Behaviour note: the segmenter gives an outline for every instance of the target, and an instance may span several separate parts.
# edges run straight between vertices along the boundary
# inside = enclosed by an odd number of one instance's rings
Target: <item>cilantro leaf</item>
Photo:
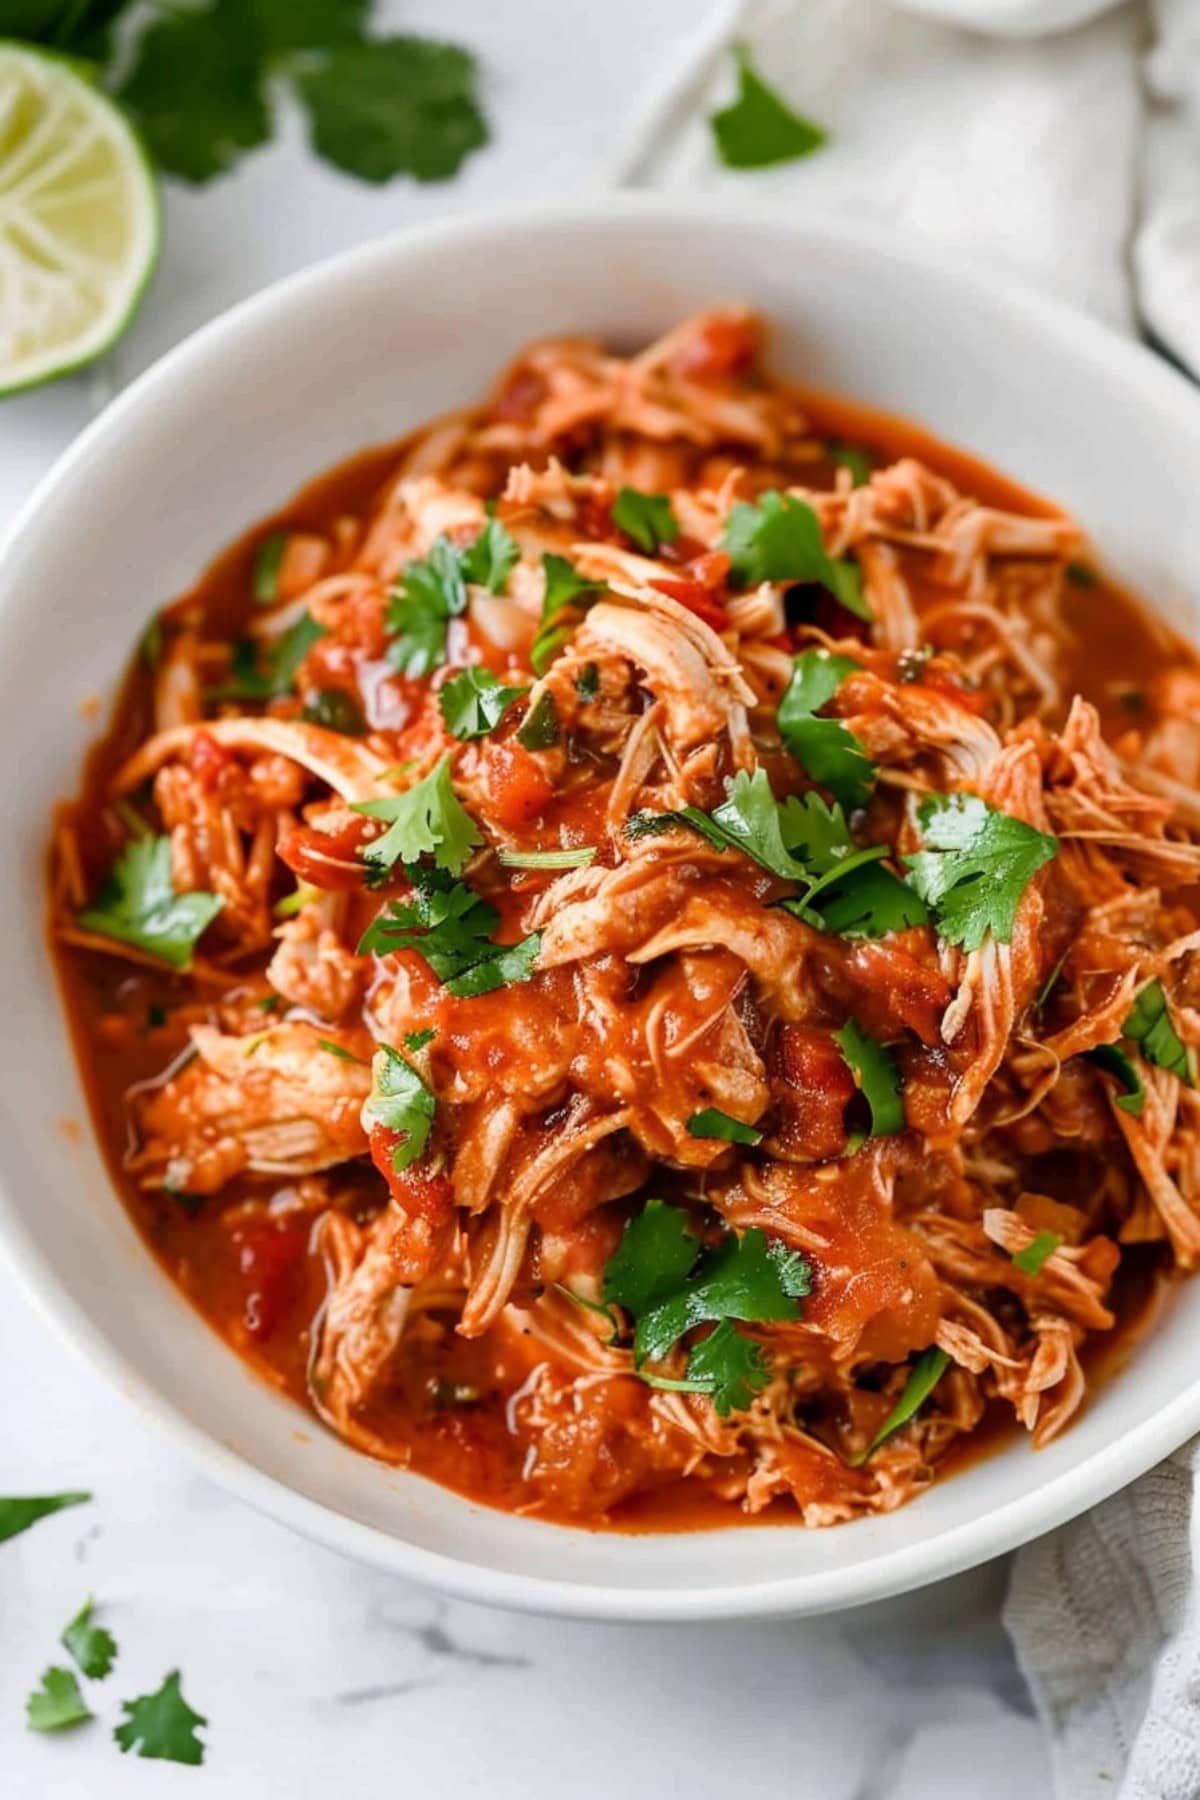
[[[433,1041],[437,1034],[433,1028],[427,1028],[405,1034],[403,1040],[406,1049],[413,1053],[417,1052]]]
[[[91,1501],[91,1492],[63,1492],[50,1496],[28,1497],[0,1497],[0,1542],[19,1535],[43,1518],[61,1510]]]
[[[1045,1230],[1037,1234],[1027,1246],[1013,1254],[1011,1260],[1014,1266],[1030,1276],[1038,1275],[1048,1258],[1064,1241],[1060,1234],[1049,1230]]]
[[[92,1623],[94,1600],[89,1597],[73,1620],[64,1629],[59,1640],[71,1655],[84,1675],[91,1679],[102,1679],[110,1673],[117,1654],[117,1643],[107,1630]]]
[[[424,183],[453,178],[468,155],[488,142],[488,130],[476,95],[476,64],[469,52],[457,46],[411,36],[397,36],[338,46],[313,65],[300,65],[293,77],[297,93],[308,111],[313,148],[327,161],[362,180],[379,184],[405,173]]]
[[[907,1126],[901,1094],[901,1077],[892,1052],[866,1034],[852,1018],[834,1036],[846,1063],[867,1103],[871,1119],[870,1138],[902,1133]]]
[[[1131,1059],[1115,1044],[1105,1044],[1083,1053],[1082,1059],[1114,1076],[1124,1091],[1114,1098],[1114,1105],[1132,1116],[1141,1117],[1146,1096],[1141,1076]]]
[[[388,832],[364,846],[359,854],[377,870],[390,871],[398,860],[413,865],[425,854],[432,855],[436,866],[458,876],[474,851],[485,839],[454,793],[450,775],[451,752],[445,752],[431,772],[402,794],[355,804],[351,810],[389,823]]]
[[[268,644],[248,638],[238,639],[232,647],[229,677],[225,682],[206,690],[205,699],[212,700],[266,701],[294,692],[298,670],[317,641],[328,633],[306,610],[273,643]]]
[[[454,738],[465,740],[481,737],[495,729],[510,705],[529,691],[523,687],[506,685],[490,671],[479,665],[471,665],[446,683],[439,693],[439,707],[447,729]]]
[[[195,944],[225,904],[222,896],[200,891],[177,893],[172,880],[170,842],[166,836],[149,836],[133,839],[117,857],[96,903],[79,914],[79,924],[86,930],[141,949],[180,971],[191,969]]]
[[[1003,812],[995,810],[973,794],[932,795],[921,804],[919,815],[927,849],[901,858],[910,870],[912,884],[933,912],[941,938],[973,952],[989,931],[998,943],[1010,942],[1017,908],[1032,876],[1058,853],[1058,840]]]
[[[564,623],[563,615],[571,612],[582,613],[606,587],[606,583],[583,578],[566,559],[547,552],[542,558],[544,593],[541,620],[531,648],[531,666],[540,676],[573,633],[574,626]]]
[[[523,721],[516,734],[518,744],[530,751],[538,751],[550,748],[558,742],[560,735],[559,721],[553,694],[546,689]]]
[[[306,609],[279,639],[272,656],[269,676],[272,696],[277,697],[290,693],[295,689],[297,672],[316,642],[327,634],[327,628],[317,622]]]
[[[436,1113],[436,1098],[412,1065],[392,1047],[384,1045],[374,1056],[372,1064],[372,1091],[363,1108],[362,1119],[367,1130],[377,1126],[399,1136],[401,1141],[392,1152],[392,1167],[400,1173],[421,1156],[426,1148]]]
[[[255,603],[259,605],[272,605],[276,600],[280,567],[288,540],[288,534],[282,530],[271,533],[259,543],[254,560],[252,583],[252,592]]]
[[[1125,1022],[1124,1032],[1137,1043],[1148,1061],[1174,1074],[1187,1086],[1195,1086],[1191,1055],[1175,1030],[1161,982],[1153,980],[1141,989],[1135,997],[1133,1008]]]
[[[793,111],[776,92],[763,81],[754,68],[746,46],[735,46],[739,86],[736,101],[710,115],[709,120],[719,158],[729,167],[737,169],[756,169],[802,158],[823,147],[828,142],[825,130]]]
[[[721,545],[731,558],[733,576],[744,586],[756,586],[765,581],[780,583],[813,582],[825,587],[844,608],[869,623],[873,616],[861,593],[861,575],[856,562],[831,558],[825,548],[820,523],[812,507],[791,495],[769,489],[755,504],[740,501],[732,508],[726,523]]]
[[[699,1110],[690,1116],[687,1122],[687,1128],[691,1136],[701,1139],[717,1139],[745,1145],[756,1145],[763,1139],[762,1131],[714,1107]]]
[[[459,557],[465,581],[499,594],[504,591],[513,568],[520,557],[520,547],[501,522],[494,517],[489,519],[477,538]]]
[[[724,802],[707,815],[699,814],[709,829],[704,833],[721,848],[721,842],[743,850],[762,866],[785,879],[804,879],[805,870],[789,850],[785,841],[785,825],[797,817],[796,811],[776,800],[765,770],[757,768],[752,776],[739,769]],[[698,828],[694,808],[682,809],[680,816]],[[711,835],[714,826],[718,835]]]
[[[262,55],[275,58],[292,51],[320,51],[340,43],[361,41],[371,7],[371,0],[298,0],[245,0],[246,26],[255,30]]]
[[[393,636],[386,653],[390,667],[413,678],[424,677],[446,660],[447,625],[450,619],[461,615],[466,610],[467,596],[462,567],[457,551],[445,536],[436,537],[426,558],[410,561],[393,590],[386,618],[387,629]]]
[[[138,1757],[171,1761],[189,1765],[202,1765],[206,1746],[195,1733],[209,1722],[189,1706],[182,1696],[179,1671],[171,1671],[157,1691],[122,1703],[127,1719],[114,1730],[113,1737],[124,1753],[136,1748]]]
[[[853,1466],[859,1466],[896,1431],[913,1418],[933,1392],[952,1360],[946,1353],[936,1346],[930,1346],[916,1360],[897,1403],[864,1452],[852,1459]]]
[[[849,870],[843,878],[835,877],[819,898],[819,905],[815,910],[806,902],[781,901],[783,908],[813,921],[822,932],[846,937],[874,939],[928,923],[928,909],[915,891],[890,871],[873,862]]]
[[[619,491],[612,509],[613,522],[646,554],[655,555],[662,544],[674,542],[679,534],[679,526],[668,495],[646,493],[624,485]]]
[[[826,447],[827,454],[836,467],[846,467],[851,473],[853,487],[868,485],[871,475],[871,465],[868,455],[859,448],[837,442],[830,442]]]
[[[687,1386],[694,1391],[708,1393],[719,1416],[726,1417],[732,1411],[745,1409],[770,1380],[770,1370],[760,1344],[740,1331],[726,1317],[714,1330],[692,1347],[687,1364]]]
[[[341,688],[322,688],[308,691],[300,715],[301,721],[349,736],[363,736],[367,727],[361,708],[352,694]]]
[[[656,1303],[638,1318],[634,1336],[634,1362],[660,1360],[691,1327],[733,1317],[747,1322],[790,1321],[800,1318],[798,1299],[808,1292],[808,1266],[804,1259],[769,1245],[765,1232],[753,1227],[740,1237],[731,1233],[717,1248],[705,1252],[693,1274],[674,1292]]]
[[[679,1288],[691,1271],[701,1252],[700,1242],[688,1231],[689,1212],[656,1199],[649,1199],[640,1214],[628,1222],[619,1245],[606,1264],[603,1279],[603,1296],[606,1304],[617,1304],[635,1316],[647,1313]]]
[[[358,946],[359,955],[372,951],[382,955],[409,949],[418,952],[449,991],[459,997],[473,997],[531,978],[542,937],[536,931],[512,946],[500,946],[491,935],[500,920],[496,910],[461,882],[450,881],[440,872],[415,866],[404,870],[414,891],[410,902],[396,902],[367,929]]]
[[[877,771],[863,744],[842,720],[817,718],[820,709],[833,697],[845,676],[861,667],[853,658],[811,649],[794,658],[792,677],[777,711],[777,725],[784,744],[813,780],[828,788],[843,805],[852,809],[866,805]]]
[[[72,1671],[60,1666],[50,1666],[42,1674],[40,1687],[29,1695],[26,1702],[27,1728],[37,1731],[55,1731],[87,1721],[94,1716],[84,1702],[76,1677]]]
[[[213,0],[204,10],[179,10],[149,23],[138,40],[131,68],[117,90],[117,97],[130,113],[155,161],[167,172],[200,184],[229,170],[241,153],[268,142],[272,124],[263,90],[259,46],[253,31],[247,31],[243,0]]]

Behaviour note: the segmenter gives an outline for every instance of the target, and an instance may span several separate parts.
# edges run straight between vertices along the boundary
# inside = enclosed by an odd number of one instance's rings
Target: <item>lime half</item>
[[[132,318],[156,261],[161,234],[155,182],[139,140],[120,110],[67,60],[18,44],[0,41],[0,396],[61,376],[97,357],[114,342]]]

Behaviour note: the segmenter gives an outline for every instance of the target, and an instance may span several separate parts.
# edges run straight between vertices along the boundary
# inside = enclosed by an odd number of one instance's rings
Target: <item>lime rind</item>
[[[100,357],[125,331],[138,309],[157,263],[162,237],[158,189],[150,162],[137,134],[117,105],[91,82],[79,60],[0,39],[0,262],[8,295],[0,324],[0,398],[20,393],[75,372]]]

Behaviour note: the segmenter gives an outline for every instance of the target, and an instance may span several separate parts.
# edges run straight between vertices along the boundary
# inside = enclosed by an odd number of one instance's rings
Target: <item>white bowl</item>
[[[188,1306],[150,1256],[115,1197],[88,1128],[77,1142],[62,1121],[87,1115],[43,937],[45,852],[52,804],[74,790],[93,725],[78,710],[87,696],[109,693],[149,612],[192,582],[215,552],[312,476],[365,445],[395,437],[433,413],[477,397],[517,345],[543,333],[593,331],[618,344],[638,345],[696,305],[743,297],[769,316],[773,366],[805,382],[908,414],[1073,509],[1117,572],[1183,619],[1200,560],[1200,397],[1161,362],[1061,306],[1012,291],[884,234],[853,227],[717,214],[712,207],[646,199],[452,224],[377,242],[276,286],[195,335],[134,385],[87,431],[31,500],[0,558],[0,767],[4,768],[0,981],[8,1049],[0,1091],[0,1242],[53,1321],[232,1491],[315,1538],[362,1559],[476,1600],[582,1616],[658,1620],[810,1612],[862,1602],[924,1583],[997,1554],[1091,1506],[1200,1429],[1200,1282],[1182,1288],[1153,1331],[1062,1440],[1036,1455],[1022,1439],[892,1515],[820,1532],[784,1527],[636,1537],[574,1531],[489,1510],[354,1453],[254,1378]]]

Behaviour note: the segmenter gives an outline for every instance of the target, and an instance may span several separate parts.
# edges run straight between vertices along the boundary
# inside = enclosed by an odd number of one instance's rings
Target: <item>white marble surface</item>
[[[592,1791],[640,1796],[794,1795],[811,1800],[1049,1800],[1046,1749],[998,1619],[1005,1574],[1000,1566],[841,1619],[796,1623],[629,1629],[512,1617],[448,1602],[308,1545],[215,1490],[61,1344],[0,1271],[0,1493],[91,1487],[96,1499],[0,1547],[0,1793],[24,1800],[107,1800],[131,1794],[289,1797],[353,1791],[533,1799]],[[655,70],[736,10],[733,0],[609,0],[604,9],[563,8],[562,0],[411,0],[379,6],[381,16],[471,42],[485,67],[496,141],[453,189],[361,188],[312,163],[297,119],[286,117],[280,141],[216,187],[168,193],[166,258],[139,323],[111,362],[95,374],[10,403],[0,413],[0,522],[106,397],[196,324],[269,279],[365,236],[452,209],[576,193],[612,174],[614,145],[636,132],[645,99],[630,77],[629,43],[636,37],[639,71]],[[907,58],[916,84],[934,67],[993,81],[996,169],[1006,167],[1008,92],[1051,95],[1058,116],[1064,69],[1103,93],[1104,135],[1133,130],[1139,10],[1107,22],[1052,64],[927,24],[896,24],[878,0],[853,0],[854,24],[817,71],[821,117],[842,123],[830,164],[837,204],[894,214],[902,199],[855,174],[887,163],[889,128],[915,170],[903,184],[914,226],[937,191],[920,177],[913,136],[933,114],[912,85],[907,111],[895,76]],[[1105,202],[1089,212],[1086,255],[1065,252],[1046,227],[1022,240],[1006,204],[989,248],[1035,275],[1044,236],[1064,286],[1114,319],[1129,315],[1124,259],[1132,176],[1110,166]],[[117,1672],[93,1693],[102,1722],[50,1740],[23,1729],[24,1699],[88,1591],[122,1646]],[[210,1719],[204,1772],[121,1758],[109,1737],[122,1696],[146,1691],[178,1665],[189,1701]],[[640,179],[700,180],[704,141],[687,128],[632,166]],[[802,63],[810,67],[839,10],[814,0]],[[892,125],[876,106],[880,70],[885,61]],[[974,134],[972,157],[987,157],[986,134]],[[971,231],[986,236],[986,206]]]
[[[834,1620],[700,1627],[621,1627],[524,1618],[448,1601],[311,1545],[209,1486],[120,1395],[92,1376],[7,1279],[0,1281],[0,1366],[9,1372],[0,1419],[0,1488],[29,1493],[89,1486],[94,1502],[48,1519],[0,1548],[0,1791],[7,1800],[114,1800],[195,1792],[216,1800],[293,1800],[350,1793],[549,1800],[588,1791],[659,1800],[664,1788],[702,1800],[737,1792],[745,1800],[1044,1800],[1050,1791],[1045,1749],[997,1615],[1005,1574],[1001,1565]],[[112,1676],[89,1690],[100,1721],[51,1740],[23,1730],[24,1697],[57,1651],[57,1634],[90,1592],[122,1648]],[[109,1736],[122,1697],[149,1691],[171,1667],[183,1669],[185,1697],[208,1718],[209,1756],[202,1771],[122,1758]]]

